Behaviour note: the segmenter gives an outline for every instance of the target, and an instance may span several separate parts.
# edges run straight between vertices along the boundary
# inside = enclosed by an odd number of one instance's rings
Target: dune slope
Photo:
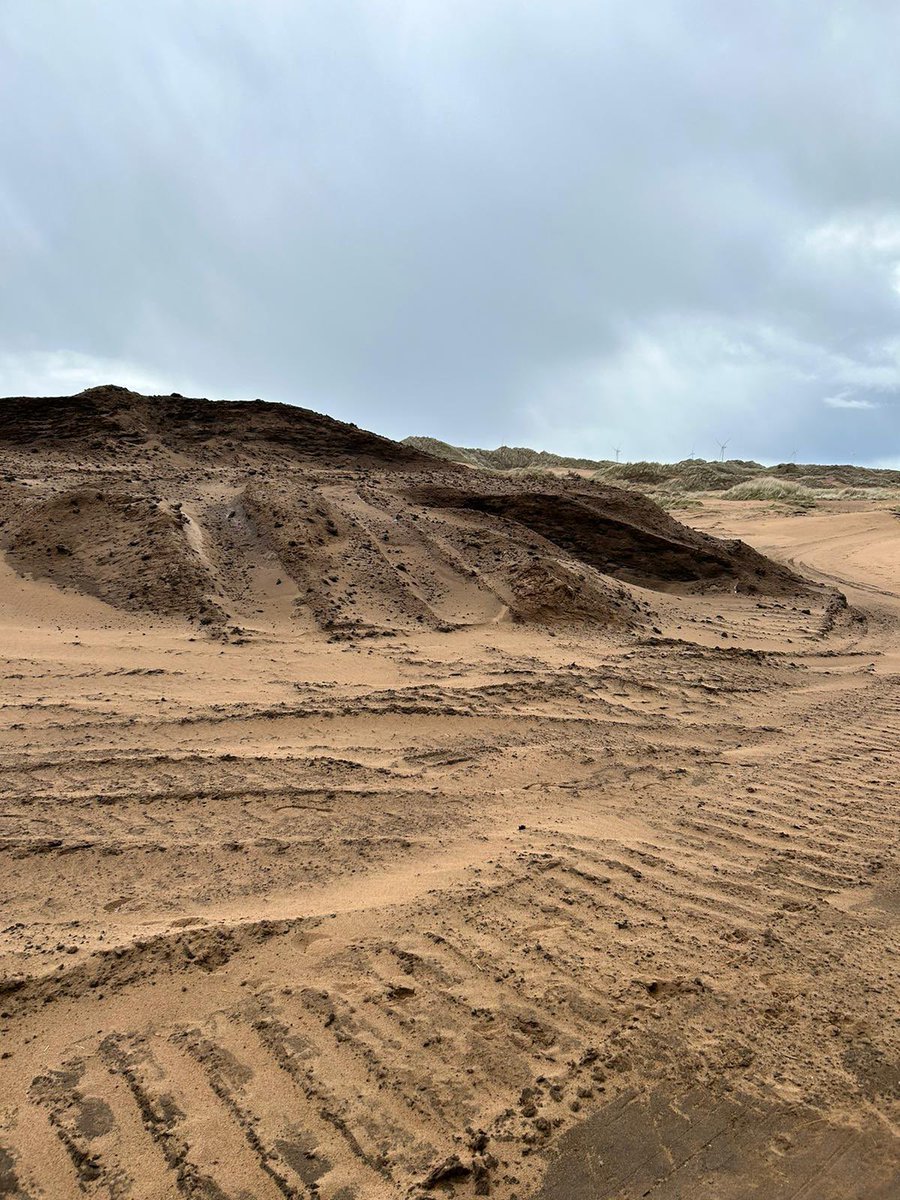
[[[11,502],[0,518],[8,563],[21,574],[94,595],[115,606],[192,619],[217,630],[268,610],[289,594],[297,621],[343,637],[516,620],[572,621],[628,626],[640,620],[640,605],[616,580],[652,588],[695,587],[770,593],[803,591],[801,580],[736,541],[721,542],[680,525],[643,497],[614,488],[562,481],[537,484],[472,473],[340,422],[289,406],[141,396],[108,386],[72,397],[0,401],[0,450],[15,468],[6,472]]]

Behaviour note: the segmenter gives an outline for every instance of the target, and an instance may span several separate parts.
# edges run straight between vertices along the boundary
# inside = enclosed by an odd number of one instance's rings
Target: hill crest
[[[335,466],[421,467],[434,461],[420,451],[320,413],[293,405],[258,400],[236,401],[184,397],[178,393],[146,396],[117,385],[101,385],[73,395],[52,397],[8,397],[0,400],[0,446],[55,451],[77,451],[93,458],[139,451],[186,454],[195,459],[245,461],[254,457]]]

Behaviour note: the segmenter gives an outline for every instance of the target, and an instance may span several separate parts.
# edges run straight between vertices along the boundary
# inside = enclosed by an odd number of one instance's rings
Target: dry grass
[[[809,505],[821,500],[881,502],[900,496],[900,471],[847,464],[813,464],[781,463],[767,467],[753,460],[708,460],[692,458],[670,463],[652,461],[618,462],[573,458],[527,448],[502,446],[494,450],[455,447],[431,438],[406,438],[405,444],[441,458],[499,473],[524,476],[557,475],[567,469],[587,473],[592,481],[630,488],[649,494],[664,507],[694,507],[698,497],[716,495],[733,499],[753,499]]]
[[[765,476],[753,479],[748,479],[732,487],[721,494],[721,499],[736,500],[752,500],[787,501],[805,503],[814,503],[816,499],[816,492],[802,485],[789,480]]]

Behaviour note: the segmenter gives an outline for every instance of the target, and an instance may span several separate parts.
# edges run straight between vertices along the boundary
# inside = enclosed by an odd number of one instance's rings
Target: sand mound
[[[528,530],[600,573],[644,587],[669,589],[681,587],[767,593],[796,590],[800,581],[788,570],[770,561],[739,540],[723,541],[690,530],[643,496],[620,489],[578,484],[562,492],[520,486],[518,490],[492,491],[458,487],[424,489],[417,494],[422,501],[443,508],[461,508],[502,519],[512,536],[517,525],[523,538]]]
[[[22,574],[49,580],[61,587],[71,587],[123,608],[148,610],[166,616],[181,616],[211,622],[222,615],[219,607],[210,597],[214,582],[185,535],[185,519],[176,506],[169,506],[151,496],[78,488],[30,506],[19,518],[7,539],[8,560]]]
[[[623,624],[634,618],[636,608],[621,588],[611,587],[589,568],[524,546],[520,537],[498,528],[489,539],[472,537],[470,529],[374,486],[336,486],[327,491],[295,484],[289,491],[254,482],[243,493],[243,509],[299,589],[298,606],[307,606],[319,627],[334,634],[397,631],[421,627],[443,628],[492,622],[509,617],[521,620],[588,620],[603,624]]]
[[[10,563],[19,573],[83,591],[116,606],[199,620],[218,629],[223,619],[288,621],[340,638],[483,625],[505,620],[629,627],[640,622],[643,603],[627,587],[782,593],[802,587],[797,578],[738,541],[722,542],[681,525],[641,494],[580,479],[507,477],[466,469],[318,414],[284,405],[141,396],[122,388],[102,386],[71,397],[0,401],[0,514]]]
[[[513,616],[520,621],[534,620],[546,624],[574,621],[586,622],[610,626],[636,624],[639,616],[637,605],[624,588],[614,589],[603,582],[593,570],[578,563],[544,557],[509,572],[508,586],[512,594],[511,609]]]
[[[268,602],[266,587],[294,597],[288,613],[336,637],[488,624],[500,620],[589,621],[604,625],[630,624],[638,609],[625,590],[602,578],[593,567],[529,538],[524,530],[493,519],[431,510],[404,499],[383,481],[328,483],[314,477],[308,479],[249,480],[244,487],[204,504],[189,505],[130,492],[81,487],[24,506],[18,492],[16,514],[8,517],[7,558],[18,573],[97,596],[116,607],[195,619],[217,628],[226,614],[261,613]]]
[[[287,488],[254,481],[243,492],[244,509],[261,535],[300,590],[298,606],[308,608],[319,628],[332,633],[358,633],[404,629],[419,624],[434,623],[431,611],[415,589],[411,579],[391,557],[390,552],[359,511],[354,512],[355,489],[339,489],[338,498],[311,484],[295,483]]]

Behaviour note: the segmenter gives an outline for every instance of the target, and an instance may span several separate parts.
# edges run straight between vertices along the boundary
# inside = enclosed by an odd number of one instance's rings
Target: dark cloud
[[[617,444],[628,457],[712,454],[717,437],[741,457],[875,460],[900,455],[900,76],[895,65],[900,9],[877,0],[757,4],[500,0],[490,4],[258,0],[81,0],[76,6],[5,0],[0,33],[0,240],[0,391],[51,390],[108,379],[219,396],[263,396],[308,404],[394,435],[419,431],[470,444],[522,442],[604,456]]]

